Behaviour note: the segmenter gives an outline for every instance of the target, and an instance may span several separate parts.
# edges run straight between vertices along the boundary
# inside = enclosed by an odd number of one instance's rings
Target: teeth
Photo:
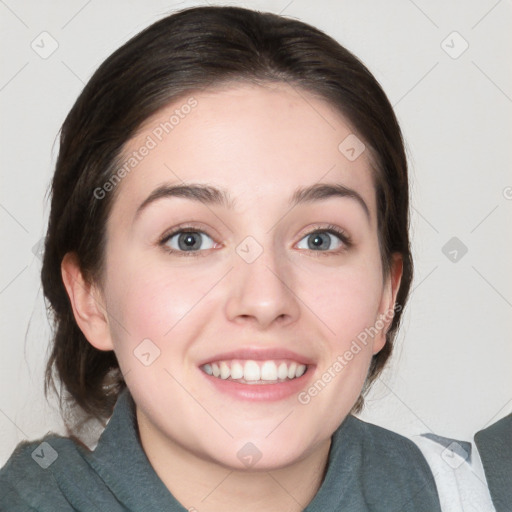
[[[298,377],[302,376],[305,372],[306,370],[306,366],[302,364],[297,367],[297,368],[295,376]]]
[[[288,369],[286,363],[282,362],[279,366],[277,373],[278,378],[282,380],[288,377]]]
[[[227,379],[230,375],[230,369],[226,362],[222,361],[220,365],[220,375],[221,379]]]
[[[236,362],[232,364],[231,371],[231,378],[234,379],[240,379],[244,377],[244,369],[240,363]]]
[[[276,380],[277,380],[277,369],[276,364],[272,361],[266,361],[263,365],[261,369],[261,380],[271,381]]]
[[[288,363],[284,362],[269,361],[259,362],[251,360],[244,361],[220,361],[213,363],[209,363],[202,366],[203,371],[209,375],[226,380],[230,378],[233,380],[243,380],[248,383],[254,383],[260,381],[274,382],[297,378],[301,377],[307,371],[307,366],[296,362],[292,362]]]
[[[255,361],[248,361],[245,363],[244,370],[244,379],[247,381],[259,381],[261,376],[260,369],[258,365]]]
[[[288,377],[289,379],[293,379],[295,376],[297,365],[295,362],[293,362],[288,369]]]

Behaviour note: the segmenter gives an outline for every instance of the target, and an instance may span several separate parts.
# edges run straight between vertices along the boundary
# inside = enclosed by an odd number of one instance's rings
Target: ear
[[[402,255],[398,253],[393,253],[392,258],[391,269],[384,283],[381,301],[378,314],[376,319],[375,326],[377,333],[374,338],[373,349],[373,354],[378,353],[384,346],[386,342],[386,335],[392,323],[395,311],[396,298],[400,285],[403,272],[403,260]]]
[[[61,271],[62,279],[71,303],[74,316],[78,326],[91,345],[100,350],[113,350],[113,345],[112,343],[106,310],[102,296],[97,286],[86,281],[81,271],[76,253],[67,253],[64,257],[61,264]]]

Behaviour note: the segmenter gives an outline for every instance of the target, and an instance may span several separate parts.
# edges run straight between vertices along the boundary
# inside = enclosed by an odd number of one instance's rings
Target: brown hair
[[[92,192],[110,179],[118,167],[123,148],[144,122],[164,106],[193,90],[199,91],[234,81],[285,82],[329,102],[350,122],[373,156],[377,201],[378,229],[381,257],[385,276],[389,275],[392,252],[401,253],[403,260],[403,275],[397,298],[397,305],[384,348],[372,359],[365,390],[379,374],[390,355],[412,279],[412,261],[409,242],[409,199],[407,165],[401,132],[392,108],[384,92],[374,77],[357,58],[333,39],[310,25],[270,13],[263,13],[242,8],[213,6],[188,8],[166,17],[142,31],[107,58],[90,79],[63,123],[60,139],[60,149],[52,184],[52,200],[42,268],[42,285],[54,321],[54,335],[52,351],[46,367],[45,394],[54,382],[54,370],[68,394],[67,400],[82,409],[89,417],[104,420],[110,416],[119,393],[125,386],[114,352],[97,350],[87,340],[75,322],[70,302],[61,277],[61,262],[66,253],[75,252],[86,280],[100,280],[102,276],[106,222],[116,194],[108,194],[100,201]],[[353,410],[358,411],[364,402],[361,395]]]

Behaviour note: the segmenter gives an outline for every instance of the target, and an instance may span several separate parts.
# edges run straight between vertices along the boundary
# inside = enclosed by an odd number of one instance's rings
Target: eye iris
[[[196,249],[200,247],[200,237],[195,233],[182,233],[179,237],[178,244],[181,250],[187,250]]]
[[[318,233],[311,235],[311,237],[309,240],[309,248],[312,249],[316,249],[320,248],[324,249],[328,249],[330,244],[330,238],[328,234],[323,234],[325,235]],[[324,237],[324,239],[321,238]]]

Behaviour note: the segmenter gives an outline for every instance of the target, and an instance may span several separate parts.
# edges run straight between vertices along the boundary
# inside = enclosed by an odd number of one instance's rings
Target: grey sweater
[[[126,388],[119,396],[113,414],[101,436],[96,448],[92,451],[68,438],[52,434],[37,441],[20,443],[0,472],[0,511],[5,512],[65,512],[69,511],[92,512],[129,512],[150,511],[187,512],[164,485],[148,461],[139,441],[134,402]],[[390,431],[348,416],[333,435],[326,474],[320,489],[304,511],[309,512],[343,511],[348,512],[380,511],[387,512],[441,512],[433,476],[419,449],[409,440]]]
[[[496,512],[508,512],[512,511],[512,414],[508,415],[486,429],[482,430],[475,435],[475,441],[481,458],[490,492]]]

